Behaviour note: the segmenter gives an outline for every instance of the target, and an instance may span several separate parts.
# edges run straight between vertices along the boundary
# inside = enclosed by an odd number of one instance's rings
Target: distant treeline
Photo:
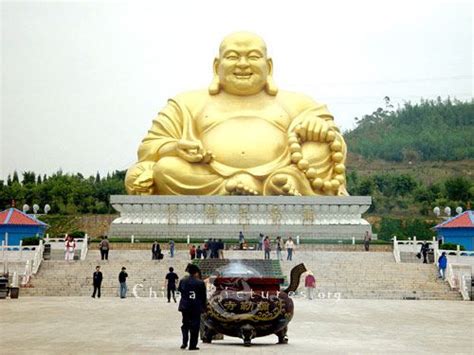
[[[448,161],[474,158],[474,100],[469,102],[463,102],[455,100],[425,100],[418,104],[407,103],[401,108],[393,110],[390,100],[387,96],[385,108],[379,108],[373,113],[356,120],[357,125],[355,129],[344,134],[350,152],[359,154],[368,159],[380,159],[390,161]]]
[[[427,216],[432,215],[432,210],[436,205],[441,208],[450,207],[454,213],[455,208],[460,207],[464,210],[471,207],[471,202],[474,196],[474,184],[473,180],[460,176],[452,177],[430,185],[426,185],[407,174],[379,173],[368,176],[361,177],[355,172],[350,172],[347,177],[348,183],[348,190],[351,195],[368,195],[373,197],[372,208],[368,211],[374,214],[383,216],[392,214],[409,216],[420,215]]]
[[[117,171],[102,178],[98,175],[86,178],[80,173],[72,175],[63,173],[60,171],[50,176],[44,175],[38,175],[33,172],[23,172],[21,180],[16,172],[9,176],[6,182],[0,180],[0,207],[2,210],[11,206],[13,200],[17,208],[22,209],[23,204],[28,204],[31,212],[32,204],[38,204],[41,209],[41,213],[46,203],[51,206],[51,213],[60,214],[85,214],[83,213],[100,214],[111,213],[114,211],[109,202],[109,196],[115,194],[125,194],[124,181],[125,175],[125,171]]]
[[[124,183],[125,171],[117,171],[104,177],[94,176],[86,178],[81,174],[66,174],[58,172],[50,176],[41,176],[31,172],[24,172],[20,178],[16,171],[5,182],[0,180],[0,210],[11,206],[13,201],[20,210],[25,203],[31,206],[38,204],[42,210],[45,204],[50,204],[52,214],[72,215],[77,214],[103,214],[115,212],[108,201],[111,194],[125,194]],[[454,210],[458,205],[466,209],[474,196],[474,184],[472,180],[464,177],[453,177],[428,186],[417,180],[410,175],[400,174],[379,173],[369,176],[359,176],[356,172],[352,172],[347,175],[348,189],[351,195],[369,195],[373,197],[373,206],[369,212],[378,215],[398,214],[403,215],[430,215],[434,206],[444,207],[449,206]]]

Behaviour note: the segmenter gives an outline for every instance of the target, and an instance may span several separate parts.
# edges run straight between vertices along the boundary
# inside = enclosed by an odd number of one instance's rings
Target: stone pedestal
[[[246,238],[257,238],[260,233],[271,236],[293,237],[325,239],[362,239],[366,230],[371,231],[371,225],[361,216],[371,206],[371,196],[323,197],[314,197],[308,196],[296,197],[274,196],[139,196],[115,195],[110,197],[112,206],[120,213],[120,217],[113,221],[109,230],[109,237],[128,237],[133,236],[143,238],[183,238],[187,236],[203,238],[238,238],[239,231],[243,231]]]

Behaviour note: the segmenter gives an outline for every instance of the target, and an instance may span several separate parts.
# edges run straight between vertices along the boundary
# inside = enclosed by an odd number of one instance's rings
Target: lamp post
[[[33,217],[37,218],[36,217],[36,214],[37,216],[40,209],[40,206],[37,204],[33,204]],[[22,208],[23,212],[26,213],[30,210],[30,206],[28,204],[24,204]],[[45,204],[44,209],[44,214],[48,214],[48,213],[51,209],[50,205],[49,204]]]
[[[434,206],[433,213],[439,218],[447,219],[452,216],[451,215],[452,211],[450,207],[448,206],[446,206],[443,210],[445,216],[441,216],[441,208],[437,206],[435,208]],[[463,210],[461,206],[459,206],[455,209],[456,213],[456,214],[460,214],[464,211]]]

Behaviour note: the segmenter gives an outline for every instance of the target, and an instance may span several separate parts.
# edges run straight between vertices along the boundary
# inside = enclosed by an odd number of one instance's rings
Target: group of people
[[[91,297],[95,299],[96,295],[99,299],[101,296],[101,287],[103,279],[103,275],[101,271],[101,267],[96,265],[96,269],[93,275],[93,292]],[[119,286],[119,295],[121,299],[125,298],[128,290],[126,280],[128,277],[125,267],[122,267],[120,272],[118,276]]]
[[[190,246],[189,252],[191,260],[196,259],[205,259],[210,258],[223,259],[224,257],[223,251],[225,247],[225,245],[221,238],[217,240],[212,238],[205,241],[205,242],[202,248],[200,244],[197,247],[194,245]]]
[[[291,236],[284,242],[280,236],[277,236],[274,242],[274,245],[276,250],[276,254],[277,260],[283,260],[282,250],[285,249],[287,253],[286,260],[291,261],[292,259],[295,248],[295,244]],[[259,250],[263,249],[264,253],[264,259],[271,259],[272,243],[269,236],[263,236],[263,234],[260,234]]]
[[[75,241],[74,237],[70,236],[66,236],[65,241],[65,260],[68,261],[72,261],[74,260],[75,252],[77,245],[76,241]],[[108,260],[108,257],[110,246],[107,236],[103,237],[99,244],[99,248],[101,256],[101,260]]]
[[[445,279],[446,273],[447,264],[448,262],[446,252],[442,252],[442,253],[438,259],[438,268],[439,278]],[[420,251],[417,255],[419,259],[423,258],[423,263],[428,263],[428,253],[433,251],[431,250],[430,245],[426,240],[422,245]]]
[[[200,321],[201,313],[205,311],[207,302],[206,285],[201,279],[202,278],[200,269],[195,265],[189,263],[185,271],[189,274],[179,281],[178,288],[177,285],[179,279],[178,275],[174,272],[174,268],[170,267],[165,279],[168,303],[173,299],[176,304],[176,290],[180,293],[181,297],[178,309],[182,314],[182,324],[181,328],[182,334],[182,342],[181,349],[187,348],[189,343],[189,350],[198,350],[197,344],[200,326]],[[103,275],[100,269],[100,266],[96,266],[96,270],[93,274],[93,291],[92,298],[101,297],[101,286],[103,279]],[[126,298],[127,290],[127,285],[126,281],[128,277],[125,266],[122,268],[118,276],[120,298]]]
[[[152,251],[152,260],[160,260],[164,258],[161,247],[157,240],[156,239],[152,245],[151,253]],[[175,249],[175,242],[171,239],[168,244],[169,244],[169,255],[172,259],[174,257]]]
[[[169,303],[172,297],[175,303],[176,301],[176,297],[175,293],[176,289],[176,284],[179,278],[177,274],[174,272],[174,268],[170,267],[168,272],[165,278],[165,285],[167,289],[167,298]],[[101,287],[103,279],[103,275],[100,266],[96,266],[96,270],[94,272],[92,277],[93,283],[93,292],[91,297],[95,298],[97,294],[98,299],[101,297]],[[127,293],[128,289],[127,282],[128,274],[126,271],[126,267],[122,267],[120,272],[118,276],[119,286],[119,294],[120,298],[126,298]]]

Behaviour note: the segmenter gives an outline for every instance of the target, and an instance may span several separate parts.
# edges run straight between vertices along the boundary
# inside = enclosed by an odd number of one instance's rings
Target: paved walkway
[[[315,300],[295,299],[295,315],[289,327],[289,345],[275,345],[277,338],[273,336],[255,339],[252,348],[244,348],[240,339],[227,337],[212,344],[200,344],[200,353],[213,354],[264,354],[379,353],[459,353],[472,354],[474,350],[474,302],[433,301],[349,300]],[[34,297],[15,300],[0,300],[0,354],[69,354],[142,353],[171,354],[188,353],[180,350],[180,316],[175,303],[167,304],[163,299],[131,298],[123,300],[115,298],[92,299],[88,297]]]

